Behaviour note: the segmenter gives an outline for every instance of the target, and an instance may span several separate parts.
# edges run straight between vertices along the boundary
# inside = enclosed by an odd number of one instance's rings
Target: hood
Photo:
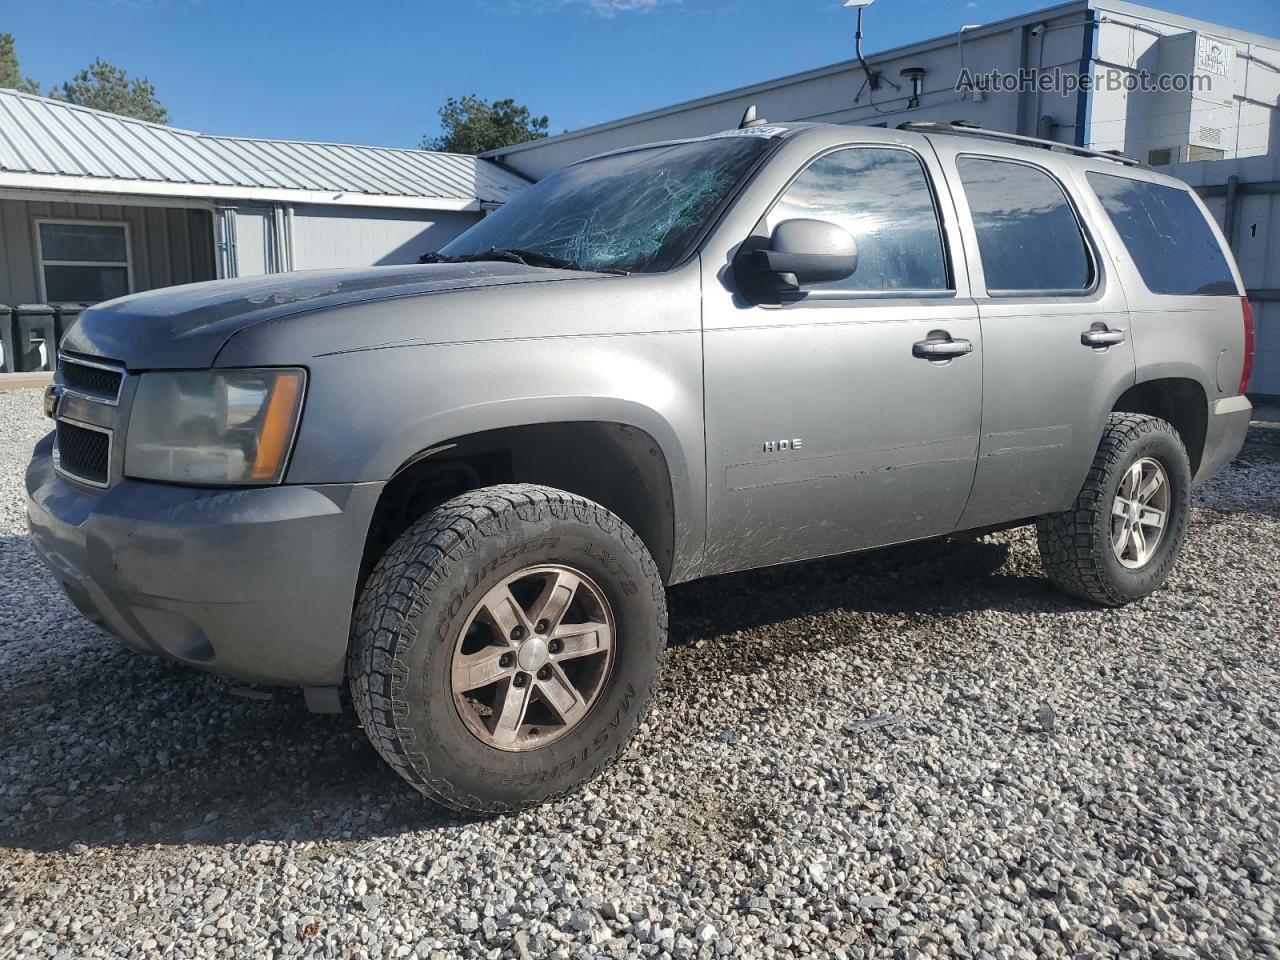
[[[195,369],[211,366],[221,347],[238,331],[275,319],[373,300],[420,296],[469,289],[525,283],[559,281],[599,276],[591,273],[530,267],[506,262],[482,262],[307,271],[201,283],[165,288],[109,301],[86,310],[62,339],[61,350],[124,362],[129,369]]]

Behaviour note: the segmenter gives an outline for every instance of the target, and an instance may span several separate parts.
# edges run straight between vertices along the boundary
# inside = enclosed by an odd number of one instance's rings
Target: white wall
[[[481,218],[480,214],[437,211],[405,211],[335,206],[304,205],[295,207],[293,220],[294,270],[334,267],[413,263],[425,252],[436,250]]]
[[[863,85],[865,74],[855,59],[509,149],[498,158],[536,180],[566,164],[602,152],[648,142],[709,134],[736,126],[748,105],[757,104],[760,115],[775,122],[802,121],[895,125],[908,120],[933,121],[970,120],[992,128],[1038,136],[1042,117],[1051,118],[1053,139],[1105,149],[1119,149],[1145,159],[1149,150],[1170,140],[1168,115],[1176,108],[1188,115],[1174,141],[1186,144],[1189,125],[1221,125],[1227,133],[1226,156],[1262,154],[1280,135],[1275,128],[1280,84],[1280,63],[1280,40],[1259,44],[1260,38],[1115,0],[1099,0],[1093,6],[1083,0],[874,55],[870,66],[904,87],[901,93],[884,84],[872,104]],[[962,65],[972,72],[1036,70],[1077,74],[1086,54],[1095,55],[1099,65],[1132,72],[1145,67],[1153,73],[1174,63],[1184,70],[1194,66],[1194,42],[1186,45],[1185,65],[1175,42],[1160,39],[1198,30],[1228,42],[1235,49],[1230,83],[1214,87],[1218,98],[1201,97],[1193,117],[1191,103],[1167,104],[1164,95],[1144,94],[1096,90],[1083,98],[1075,93],[993,92],[977,98],[954,89]],[[917,107],[908,108],[901,71],[905,67],[925,68],[924,93]],[[981,8],[949,14],[958,31],[964,16],[981,17]],[[873,44],[875,15],[873,7],[863,30]],[[1075,129],[1084,106],[1086,131]]]
[[[1207,74],[1212,87],[1195,94],[1114,91],[1098,90],[1092,96],[1087,146],[1102,150],[1119,150],[1146,161],[1152,148],[1181,147],[1174,160],[1185,160],[1189,133],[1193,143],[1201,126],[1223,130],[1219,145],[1206,140],[1200,145],[1220,147],[1227,158],[1263,155],[1276,137],[1276,104],[1280,96],[1280,39],[1265,45],[1237,31],[1187,21],[1175,17],[1139,12],[1143,9],[1116,3],[1114,10],[1100,10],[1096,54],[1099,67],[1114,67],[1129,72],[1145,69],[1152,73],[1197,72],[1196,38],[1216,39],[1231,50],[1226,76]]]
[[[878,92],[864,89],[865,72],[854,60],[557,137],[502,154],[502,161],[536,180],[566,164],[591,155],[641,143],[703,135],[735,127],[750,104],[757,104],[759,115],[775,122],[802,121],[895,125],[907,121],[971,120],[993,128],[1035,135],[1039,116],[1049,114],[1058,124],[1054,138],[1074,142],[1078,99],[1073,95],[996,92],[977,97],[954,89],[963,65],[972,73],[1015,70],[1027,65],[1078,73],[1084,51],[1086,4],[1057,7],[1053,15],[1027,17],[905,47],[874,57],[871,65],[886,78]],[[899,73],[906,67],[922,67],[926,71],[919,105],[911,109],[906,101],[911,86]],[[874,37],[874,10],[863,32]],[[1035,37],[1030,32],[1040,23],[1046,27]],[[963,23],[959,9],[954,16],[957,28]],[[901,85],[896,92],[887,81]]]

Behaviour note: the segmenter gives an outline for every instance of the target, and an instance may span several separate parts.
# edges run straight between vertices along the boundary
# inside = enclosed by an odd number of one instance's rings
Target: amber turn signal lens
[[[302,373],[282,372],[275,376],[255,456],[250,473],[252,480],[265,481],[277,479],[290,444],[302,394]]]

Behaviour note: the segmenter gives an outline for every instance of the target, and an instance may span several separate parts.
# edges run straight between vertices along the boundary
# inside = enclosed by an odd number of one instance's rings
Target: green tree
[[[472,95],[465,95],[460,100],[450,97],[439,112],[443,135],[434,138],[424,137],[421,146],[426,149],[468,154],[479,154],[490,150],[547,137],[548,116],[533,117],[528,108],[517,104],[511,98],[489,102]]]
[[[0,36],[0,88],[11,89],[34,94],[39,94],[39,85],[31,79],[22,76],[16,51],[14,36],[3,32]]]
[[[69,81],[51,91],[52,97],[74,104],[155,123],[167,123],[168,110],[157,100],[154,86],[145,78],[130,80],[125,71],[99,58]]]

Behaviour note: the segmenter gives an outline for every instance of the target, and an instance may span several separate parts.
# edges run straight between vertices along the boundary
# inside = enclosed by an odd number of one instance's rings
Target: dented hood
[[[220,349],[237,331],[269,321],[296,315],[304,323],[307,315],[329,308],[382,299],[424,296],[467,289],[525,283],[573,280],[597,274],[532,267],[504,262],[480,262],[308,271],[208,282],[165,288],[109,301],[85,311],[60,343],[63,351],[121,361],[130,369],[194,369],[211,367]]]

